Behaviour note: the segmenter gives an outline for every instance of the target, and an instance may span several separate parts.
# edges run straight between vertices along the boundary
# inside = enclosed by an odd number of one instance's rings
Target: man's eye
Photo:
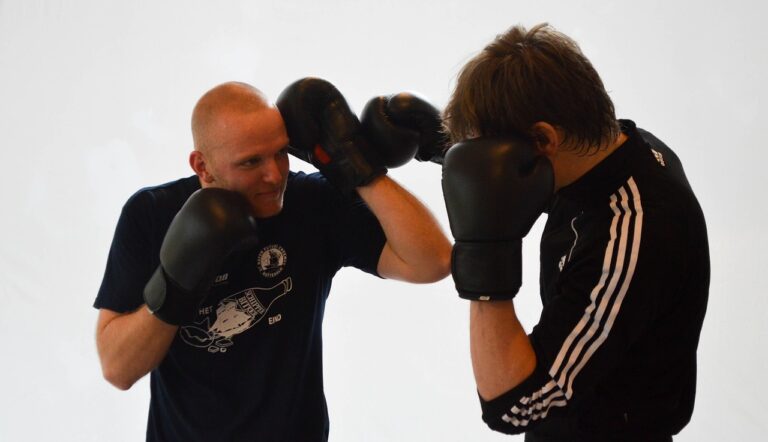
[[[259,158],[253,158],[245,160],[241,164],[244,166],[249,166],[258,165],[261,161],[261,159]]]

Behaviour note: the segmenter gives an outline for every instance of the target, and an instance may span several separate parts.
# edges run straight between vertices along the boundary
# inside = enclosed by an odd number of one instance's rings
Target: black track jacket
[[[690,420],[694,404],[696,377],[696,351],[707,303],[710,271],[707,235],[703,214],[676,154],[651,134],[635,127],[633,121],[621,120],[622,129],[630,139],[576,182],[558,191],[549,208],[540,249],[542,316],[530,335],[538,362],[534,373],[518,387],[491,401],[482,403],[484,420],[491,428],[507,433],[527,432],[527,441],[658,440],[679,432]]]

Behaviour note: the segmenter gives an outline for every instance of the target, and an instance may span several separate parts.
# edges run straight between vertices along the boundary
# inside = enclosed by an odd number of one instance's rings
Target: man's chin
[[[261,219],[265,218],[269,218],[277,215],[281,212],[283,207],[282,204],[276,205],[272,207],[253,207],[253,212],[255,217]]]

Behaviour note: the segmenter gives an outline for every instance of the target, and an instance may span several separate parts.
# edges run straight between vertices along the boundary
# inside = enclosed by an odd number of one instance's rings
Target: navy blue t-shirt
[[[379,256],[386,240],[379,223],[361,199],[342,197],[320,174],[290,173],[282,213],[259,222],[260,243],[253,249],[232,254],[219,272],[211,292],[202,304],[195,321],[181,326],[165,358],[151,374],[151,399],[147,432],[148,441],[327,441],[329,421],[323,389],[321,328],[325,304],[334,274],[343,266],[353,266],[375,275]],[[132,196],[123,208],[110,251],[104,278],[94,306],[120,312],[129,312],[141,306],[143,287],[159,263],[159,248],[172,218],[191,194],[200,187],[196,175],[160,186],[143,189]]]

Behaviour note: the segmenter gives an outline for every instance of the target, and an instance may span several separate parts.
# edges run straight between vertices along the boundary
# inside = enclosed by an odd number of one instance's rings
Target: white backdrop
[[[631,118],[667,142],[682,159],[708,220],[713,271],[709,307],[700,345],[698,396],[692,422],[677,441],[758,441],[768,430],[764,397],[768,306],[762,257],[768,246],[762,225],[765,218],[766,148],[764,140],[768,41],[765,1],[666,0],[624,1],[401,0],[355,1],[64,1],[0,0],[0,275],[0,336],[4,336],[0,361],[0,441],[143,441],[149,395],[146,378],[125,393],[102,380],[93,340],[97,312],[91,306],[100,283],[113,230],[123,202],[136,189],[190,174],[186,157],[192,146],[188,120],[196,99],[211,86],[231,79],[253,83],[274,99],[293,80],[313,74],[334,82],[358,113],[369,97],[408,89],[420,92],[444,107],[460,65],[495,36],[517,22],[530,26],[545,20],[577,40],[600,73],[622,117]],[[469,363],[467,303],[456,297],[450,278],[427,287],[380,280],[346,269],[338,275],[327,308],[324,330],[326,390],[330,408],[332,441],[474,441],[519,440],[491,432],[482,424]],[[390,173],[432,208],[446,229],[448,225],[440,190],[440,170],[436,165],[413,163]],[[529,329],[539,316],[536,238],[526,241],[524,289],[519,296],[520,311]],[[293,169],[312,169],[292,158]],[[530,234],[538,239],[541,223]]]

